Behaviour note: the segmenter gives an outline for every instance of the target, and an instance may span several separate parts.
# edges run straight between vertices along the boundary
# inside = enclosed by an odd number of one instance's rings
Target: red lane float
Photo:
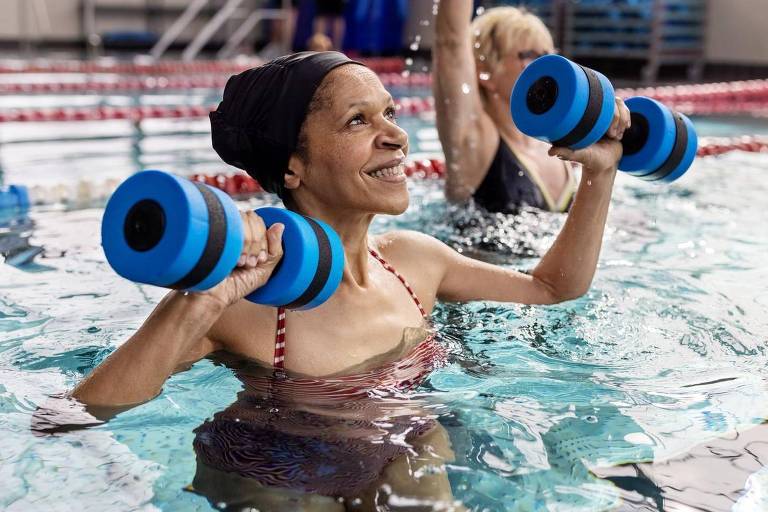
[[[129,119],[137,121],[150,118],[169,118],[206,117],[209,111],[215,109],[215,105],[199,106],[185,106],[81,107],[35,108],[0,110],[0,123],[9,122],[89,121],[119,119]],[[664,102],[677,110],[689,115],[749,115],[753,117],[768,117],[768,97],[765,102],[704,102],[700,103],[684,102]],[[434,98],[430,96],[414,96],[412,97],[401,97],[395,100],[399,115],[408,116],[416,116],[434,112]]]
[[[701,140],[697,152],[697,156],[716,156],[733,151],[756,152],[768,152],[768,136],[741,136],[743,137],[725,138],[705,138]]]
[[[115,107],[111,106],[93,107],[30,108],[0,111],[0,123],[17,122],[51,122],[74,121],[91,121],[125,119],[135,121],[146,119],[173,118],[194,118],[207,117],[209,112],[215,109],[217,105],[198,105],[182,106],[149,106]],[[400,115],[417,115],[434,110],[434,100],[430,97],[404,97],[395,101]]]
[[[61,184],[53,186],[30,186],[30,194],[33,204],[75,203],[89,206],[96,201],[105,201],[119,184],[120,180],[110,179],[100,184],[82,181],[72,186]],[[194,174],[190,179],[210,185],[220,189],[237,199],[245,199],[263,192],[258,182],[246,174],[238,171],[234,173],[204,174]],[[704,138],[697,154],[702,157],[717,155],[732,151],[763,152],[768,153],[768,136],[748,136],[735,138]],[[445,164],[441,158],[410,160],[406,165],[406,175],[416,179],[442,179],[445,174]]]
[[[8,111],[0,111],[0,123],[17,122],[49,122],[121,120],[140,121],[144,119],[175,118],[195,118],[206,117],[212,108],[208,106],[155,106],[121,107],[104,106],[95,108],[91,107],[81,108],[75,107],[53,108],[19,109]]]
[[[0,93],[12,94],[84,93],[89,92],[105,93],[114,92],[138,92],[168,90],[211,89],[223,89],[230,76],[229,75],[158,76],[120,77],[119,80],[93,79],[75,82],[14,82],[0,83]],[[403,74],[399,73],[384,73],[379,75],[385,87],[427,87],[431,85],[431,75],[426,73]]]
[[[220,173],[214,175],[196,174],[190,177],[191,180],[203,183],[219,189],[234,197],[246,197],[264,191],[257,181],[246,174],[242,173],[230,174]],[[443,161],[439,159],[422,159],[407,162],[405,172],[407,176],[422,179],[438,179],[443,177],[445,172],[445,165]]]
[[[150,63],[132,62],[95,62],[69,61],[21,62],[17,64],[0,64],[0,73],[106,73],[129,74],[156,74],[223,73],[235,73],[263,64],[263,60],[256,58],[247,58],[243,59],[217,61],[201,60],[192,62],[172,61],[163,61]],[[400,73],[406,68],[403,58],[363,58],[359,60],[378,73]]]
[[[257,181],[244,173],[232,174],[219,173],[214,175],[194,174],[190,179],[218,188],[236,198],[244,198],[264,191]],[[735,138],[712,138],[704,139],[704,144],[700,146],[697,152],[697,156],[714,156],[733,151],[760,152],[768,152],[768,136],[747,136]],[[413,178],[424,179],[442,179],[445,174],[445,162],[441,159],[432,158],[409,161],[406,165],[406,175]]]

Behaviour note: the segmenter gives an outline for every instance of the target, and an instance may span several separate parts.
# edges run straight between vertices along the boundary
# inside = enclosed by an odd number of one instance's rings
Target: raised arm
[[[446,272],[437,294],[444,300],[463,301],[479,299],[530,304],[549,304],[577,298],[588,291],[594,275],[600,251],[609,204],[616,171],[615,167],[598,173],[591,173],[581,180],[574,202],[564,226],[551,247],[530,274],[526,274],[464,257],[453,251],[446,258]]]
[[[430,236],[414,233],[401,234],[409,243],[397,244],[402,252],[397,257],[404,258],[418,254],[420,258],[419,268],[430,269],[421,273],[429,281],[428,285],[440,299],[453,301],[489,300],[530,304],[550,304],[579,297],[588,290],[594,275],[601,247],[612,189],[622,149],[619,140],[630,123],[629,112],[621,100],[617,100],[614,122],[608,132],[609,137],[585,149],[574,151],[563,148],[550,148],[550,155],[581,163],[583,167],[583,175],[573,204],[567,219],[556,240],[531,273],[527,274],[465,257]]]
[[[433,92],[435,99],[437,129],[446,159],[447,172],[445,189],[446,197],[452,201],[464,201],[471,196],[484,179],[498,144],[498,132],[491,118],[485,113],[477,83],[477,74],[470,34],[470,22],[472,11],[472,0],[443,0],[439,5],[436,23],[436,39],[432,50],[433,62]]]

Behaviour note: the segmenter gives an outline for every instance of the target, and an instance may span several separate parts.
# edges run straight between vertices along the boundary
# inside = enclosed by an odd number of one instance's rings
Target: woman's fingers
[[[611,124],[606,134],[610,138],[617,140],[621,139],[625,131],[631,124],[631,120],[630,113],[622,98],[616,97],[615,100],[615,107]]]
[[[243,224],[244,240],[243,250],[238,261],[238,266],[254,267],[266,260],[266,253],[268,245],[266,237],[266,227],[262,219],[254,211],[241,212]]]
[[[282,223],[276,223],[267,230],[268,248],[267,260],[278,262],[283,254],[282,237],[285,227]]]
[[[563,160],[567,160],[581,164],[585,170],[602,172],[601,171],[614,168],[621,157],[621,146],[618,141],[609,138],[605,138],[583,149],[575,150],[563,147],[551,147],[549,150],[549,156],[555,156]]]
[[[244,246],[236,267],[254,268],[265,263],[276,263],[282,256],[282,236],[285,226],[279,222],[267,229],[262,219],[255,212],[242,212],[244,236]]]
[[[620,118],[619,127],[620,131],[619,136],[619,140],[623,137],[624,132],[631,126],[631,113],[622,98],[616,98],[617,102],[617,106],[620,113]]]

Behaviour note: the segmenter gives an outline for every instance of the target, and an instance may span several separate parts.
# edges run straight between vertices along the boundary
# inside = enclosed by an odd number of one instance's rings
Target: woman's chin
[[[395,201],[380,201],[372,205],[371,211],[376,214],[389,215],[400,215],[408,209],[409,203],[409,199],[406,195],[406,198]]]
[[[407,191],[403,196],[394,201],[390,204],[387,212],[385,213],[388,215],[399,215],[404,213],[408,209],[409,205],[409,196]]]

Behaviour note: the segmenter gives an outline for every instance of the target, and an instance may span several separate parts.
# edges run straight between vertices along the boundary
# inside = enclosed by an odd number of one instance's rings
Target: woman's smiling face
[[[399,214],[407,210],[409,199],[404,171],[408,145],[407,133],[396,124],[394,103],[391,96],[384,88],[376,74],[364,66],[349,64],[337,68],[328,74],[315,94],[310,111],[302,127],[302,147],[290,160],[289,167],[293,174],[286,175],[286,187],[291,190],[292,198],[300,207],[315,203],[353,212],[368,213]]]

